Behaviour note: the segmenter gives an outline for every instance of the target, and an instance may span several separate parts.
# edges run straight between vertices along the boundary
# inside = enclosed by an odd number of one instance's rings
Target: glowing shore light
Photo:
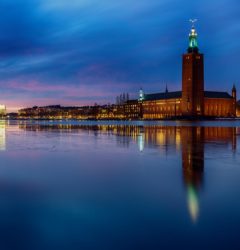
[[[5,115],[6,113],[6,106],[1,104],[0,105],[0,115]]]

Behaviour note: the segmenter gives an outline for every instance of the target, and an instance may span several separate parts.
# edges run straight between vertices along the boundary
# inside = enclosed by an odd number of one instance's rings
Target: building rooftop
[[[225,92],[209,91],[204,91],[204,97],[211,98],[222,98],[231,99],[232,97],[229,93]]]
[[[181,98],[182,96],[182,91],[178,91],[174,92],[165,92],[159,93],[149,94],[145,94],[144,96],[144,100],[147,101],[155,100],[166,99],[172,99]]]
[[[150,94],[145,94],[144,96],[144,100],[147,101],[157,100],[170,99],[174,99],[181,98],[182,96],[182,91],[176,91],[174,92],[165,92]],[[231,99],[232,97],[229,93],[225,92],[211,91],[204,91],[204,97],[209,98],[220,98]]]

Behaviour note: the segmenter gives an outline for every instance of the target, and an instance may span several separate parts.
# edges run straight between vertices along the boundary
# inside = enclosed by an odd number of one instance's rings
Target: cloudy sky
[[[181,55],[186,51],[188,43],[188,35],[190,27],[189,18],[198,18],[197,29],[199,36],[199,50],[205,54],[205,89],[229,91],[234,81],[240,89],[240,5],[239,0],[203,0],[199,1],[179,0],[71,0],[0,0],[0,103],[6,104],[9,111],[28,106],[57,104],[68,105],[79,105],[114,102],[115,96],[123,92],[129,92],[133,98],[141,86],[146,93],[163,91],[167,83],[170,90],[181,90]]]

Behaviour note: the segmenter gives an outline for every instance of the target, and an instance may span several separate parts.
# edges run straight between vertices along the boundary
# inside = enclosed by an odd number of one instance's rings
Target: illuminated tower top
[[[144,93],[142,88],[140,88],[139,95],[139,99],[137,100],[142,101],[144,100]]]
[[[198,37],[195,27],[195,22],[197,22],[197,19],[190,19],[190,21],[192,24],[191,30],[189,36],[189,42],[188,53],[194,53],[192,52],[198,53],[199,49],[198,48],[197,35]]]

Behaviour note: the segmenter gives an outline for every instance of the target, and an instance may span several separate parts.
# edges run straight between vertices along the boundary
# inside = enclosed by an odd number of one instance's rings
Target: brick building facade
[[[140,104],[142,108],[143,119],[155,119],[175,117],[236,117],[236,89],[233,85],[231,96],[228,92],[206,91],[204,89],[204,55],[199,52],[197,41],[197,35],[195,27],[193,25],[189,37],[189,46],[187,52],[182,57],[182,91],[172,92],[164,91],[166,92],[151,94],[146,94],[141,97]]]

